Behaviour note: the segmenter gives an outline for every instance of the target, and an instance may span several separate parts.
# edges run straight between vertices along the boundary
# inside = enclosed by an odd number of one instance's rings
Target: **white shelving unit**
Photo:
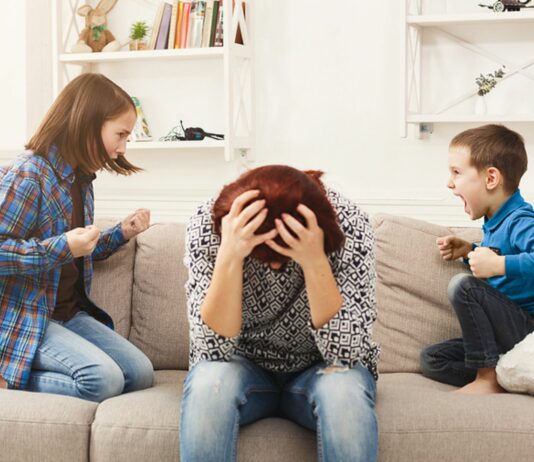
[[[181,84],[183,68],[192,62],[215,62],[218,69],[216,73],[221,76],[219,90],[222,94],[222,107],[214,107],[224,120],[217,124],[224,128],[225,138],[222,142],[207,138],[201,141],[157,141],[159,137],[164,135],[174,126],[178,125],[179,120],[170,120],[155,129],[150,122],[150,116],[143,101],[141,101],[156,141],[129,143],[128,150],[147,151],[164,150],[184,153],[195,152],[200,149],[219,150],[227,162],[241,157],[252,161],[255,136],[253,53],[252,27],[252,0],[236,0],[232,9],[232,1],[223,1],[224,23],[224,46],[220,47],[88,53],[68,53],[69,49],[76,41],[82,26],[80,18],[75,16],[77,8],[87,2],[79,0],[53,0],[53,81],[55,97],[70,80],[81,72],[102,72],[114,80],[113,74],[128,66],[129,72],[128,78],[136,79],[136,69],[143,70],[142,76],[137,79],[136,86],[149,95],[154,108],[168,110],[169,106],[180,106],[182,102],[163,93],[158,95],[157,72],[149,76],[148,66],[172,65],[173,81],[178,88]],[[152,8],[155,16],[158,2],[145,0],[145,8]],[[205,75],[199,74],[199,88],[192,88],[192,91],[202,92]],[[133,9],[144,0],[122,0]],[[243,44],[235,43],[238,26],[241,32]],[[187,68],[187,86],[191,85],[191,70]],[[190,126],[187,114],[182,114],[185,127]],[[202,127],[207,131],[218,132],[210,127]],[[208,103],[204,111],[213,110]],[[127,90],[128,86],[117,82]],[[112,10],[108,16],[114,16]]]
[[[422,92],[424,60],[422,50],[425,43],[425,33],[430,30],[450,42],[494,63],[496,69],[502,65],[506,65],[506,73],[501,81],[520,75],[534,82],[534,74],[528,73],[528,68],[534,65],[534,51],[531,58],[518,63],[511,60],[506,53],[493,51],[479,45],[476,40],[462,38],[457,32],[462,27],[492,27],[504,25],[510,28],[520,25],[534,25],[534,10],[496,13],[488,10],[480,13],[424,15],[422,0],[406,0],[402,48],[404,68],[401,78],[402,92],[404,96],[401,107],[401,123],[400,132],[402,137],[406,137],[409,124],[417,124],[416,133],[432,132],[434,123],[445,123],[534,122],[534,108],[529,112],[516,113],[512,111],[496,114],[466,114],[451,113],[451,109],[476,96],[478,89],[474,82],[476,75],[466,75],[466,82],[472,82],[471,88],[456,95],[450,94],[447,102],[429,112],[423,108],[423,96]],[[503,42],[505,38],[496,34],[496,43]],[[463,71],[460,65],[458,72]]]

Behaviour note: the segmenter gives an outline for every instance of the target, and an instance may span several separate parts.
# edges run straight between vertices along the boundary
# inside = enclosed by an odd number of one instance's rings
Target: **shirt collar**
[[[525,201],[521,195],[519,189],[506,201],[505,201],[497,211],[491,218],[484,217],[483,229],[485,232],[494,230],[503,222],[505,218],[517,209],[524,205]]]
[[[53,145],[50,150],[47,157],[52,167],[56,173],[61,179],[66,181],[71,185],[77,177],[82,184],[89,183],[96,179],[96,173],[89,174],[78,171],[75,172],[71,165],[64,161],[60,154],[58,154],[56,145]]]
[[[56,145],[53,145],[48,153],[47,158],[59,178],[66,181],[70,184],[74,181],[75,175],[74,171],[71,165],[64,161],[62,157],[58,154]]]

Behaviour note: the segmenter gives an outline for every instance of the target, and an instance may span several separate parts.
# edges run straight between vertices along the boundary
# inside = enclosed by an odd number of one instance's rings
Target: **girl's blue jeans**
[[[40,344],[32,365],[32,372],[26,390],[66,395],[99,402],[122,393],[152,387],[154,374],[151,362],[140,350],[123,337],[83,311],[79,311],[73,318],[66,322],[50,321]]]
[[[449,284],[448,296],[458,318],[462,332],[462,337],[449,340],[429,346],[421,352],[421,367],[423,375],[435,380],[457,386],[462,386],[474,380],[479,368],[495,368],[500,356],[510,350],[530,333],[534,331],[534,318],[507,297],[492,287],[485,280],[463,273],[452,278]]]
[[[326,368],[325,364],[318,364],[298,373],[274,373],[265,370],[243,357],[235,356],[228,362],[202,361],[192,368],[185,380],[180,423],[180,450],[182,462],[235,461],[239,428],[263,418],[274,416],[287,418],[306,428],[317,432],[318,460],[323,461],[375,461],[377,457],[378,436],[375,403],[376,384],[372,374],[364,367],[359,364],[352,368]]]

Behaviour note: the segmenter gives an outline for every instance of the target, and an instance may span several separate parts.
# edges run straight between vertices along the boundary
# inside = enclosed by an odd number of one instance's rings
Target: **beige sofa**
[[[90,461],[104,462],[179,461],[179,414],[182,385],[188,362],[188,335],[184,291],[186,272],[182,264],[184,229],[182,224],[162,224],[154,226],[107,261],[97,264],[92,297],[114,317],[118,331],[127,337],[150,357],[156,369],[156,382],[154,388],[109,399],[99,405],[73,398],[16,391],[0,391],[0,461]],[[459,334],[459,327],[445,296],[448,280],[456,272],[465,270],[461,263],[441,263],[435,247],[435,237],[449,233],[450,229],[411,219],[382,215],[373,218],[377,241],[378,302],[379,318],[375,327],[375,337],[382,345],[377,402],[380,433],[379,461],[534,461],[534,398],[520,395],[460,396],[448,393],[452,388],[423,378],[419,373],[418,356],[423,346]],[[238,459],[242,461],[316,461],[315,434],[288,421],[272,418],[244,427],[240,433]],[[470,240],[481,236],[477,229],[454,230]]]

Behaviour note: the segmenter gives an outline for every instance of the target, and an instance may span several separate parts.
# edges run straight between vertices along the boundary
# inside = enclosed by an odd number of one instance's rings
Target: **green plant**
[[[149,30],[149,27],[145,21],[137,21],[132,24],[130,30],[130,35],[129,35],[132,40],[140,40],[144,39],[147,35]]]
[[[504,68],[507,67],[503,65],[502,68],[497,70],[493,73],[489,73],[485,75],[481,74],[475,80],[475,81],[479,88],[477,94],[483,96],[488,93],[496,86],[498,79],[500,79],[504,76],[505,72]]]

